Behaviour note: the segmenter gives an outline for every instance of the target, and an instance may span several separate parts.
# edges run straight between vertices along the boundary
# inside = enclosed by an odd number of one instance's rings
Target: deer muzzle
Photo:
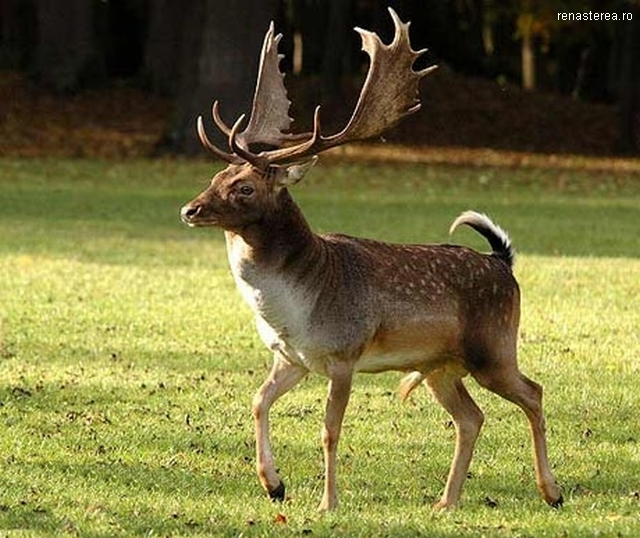
[[[195,203],[189,203],[182,207],[180,213],[181,220],[185,223],[191,226],[194,226],[202,209],[202,205]]]

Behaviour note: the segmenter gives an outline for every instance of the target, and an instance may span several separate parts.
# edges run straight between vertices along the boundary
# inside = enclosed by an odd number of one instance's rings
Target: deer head
[[[228,139],[229,151],[221,150],[210,141],[205,132],[202,116],[197,119],[197,131],[202,145],[216,156],[228,163],[227,168],[215,175],[207,189],[181,209],[182,221],[192,226],[214,225],[229,230],[238,230],[277,209],[279,198],[284,188],[299,181],[315,162],[319,153],[350,142],[375,137],[420,108],[419,83],[422,77],[433,70],[436,65],[415,72],[412,65],[427,50],[413,51],[409,39],[409,23],[403,23],[395,12],[388,8],[396,31],[390,45],[385,45],[375,33],[358,28],[354,29],[361,35],[363,50],[371,57],[368,73],[351,117],[344,128],[336,134],[326,136],[322,134],[320,107],[315,108],[312,133],[292,134],[288,132],[292,119],[288,116],[290,103],[279,67],[281,57],[276,50],[282,34],[274,35],[274,27],[272,22],[264,38],[250,119],[245,128],[241,131],[246,119],[243,113],[230,128],[221,118],[218,101],[214,102],[212,112],[214,123]],[[270,148],[255,153],[251,146],[266,146]]]

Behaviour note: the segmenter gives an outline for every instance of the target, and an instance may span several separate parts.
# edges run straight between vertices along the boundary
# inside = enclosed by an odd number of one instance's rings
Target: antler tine
[[[324,151],[323,143],[326,139],[321,135],[320,104],[314,110],[314,121],[313,131],[305,136],[309,137],[305,141],[293,146],[267,151],[260,154],[270,164],[279,164],[301,160],[311,155]]]
[[[413,63],[427,50],[414,51],[411,47],[409,36],[409,23],[403,23],[393,9],[388,9],[394,24],[395,32],[393,40],[386,46],[374,32],[355,28],[362,38],[362,48],[370,57],[369,69],[357,103],[350,119],[342,131],[327,137],[321,136],[319,132],[319,114],[317,109],[312,138],[295,146],[267,151],[261,154],[272,164],[283,164],[303,159],[309,156],[352,141],[370,138],[381,133],[420,108],[419,85],[421,78],[437,67],[433,66],[417,71],[413,71]]]
[[[234,124],[229,133],[229,146],[233,153],[259,170],[266,170],[269,165],[265,158],[260,155],[257,155],[242,147],[239,141],[237,140],[238,132],[245,118],[245,114],[242,114]]]
[[[230,164],[235,163],[237,164],[239,160],[235,155],[225,152],[216,147],[209,139],[204,128],[203,119],[201,115],[197,119],[197,133],[200,141],[204,148],[213,153],[217,157],[221,159]]]
[[[313,131],[311,137],[307,142],[309,149],[313,148],[316,144],[322,140],[321,131],[320,111],[321,109],[320,105],[317,105],[314,111],[314,124]]]
[[[221,130],[223,134],[228,137],[231,130],[221,118],[219,109],[220,107],[219,102],[217,99],[212,106],[212,117],[217,127]]]

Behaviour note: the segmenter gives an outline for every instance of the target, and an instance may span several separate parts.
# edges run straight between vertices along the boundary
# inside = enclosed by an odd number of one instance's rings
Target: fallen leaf
[[[287,518],[284,514],[280,513],[278,513],[276,517],[274,519],[274,524],[286,524],[287,522]]]

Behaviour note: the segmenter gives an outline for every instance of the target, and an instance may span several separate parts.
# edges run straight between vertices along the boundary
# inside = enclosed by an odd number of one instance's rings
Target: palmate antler
[[[374,32],[356,28],[362,39],[362,49],[371,57],[368,73],[353,113],[346,126],[338,133],[324,137],[321,132],[320,107],[315,108],[313,133],[296,135],[286,133],[292,120],[288,115],[290,105],[279,67],[279,62],[282,56],[277,53],[277,45],[282,35],[274,36],[273,22],[265,37],[251,115],[247,128],[239,132],[245,116],[241,115],[231,129],[220,118],[217,100],[212,107],[213,119],[220,130],[228,137],[231,153],[224,152],[213,145],[206,136],[201,117],[198,118],[198,133],[204,146],[228,162],[248,162],[263,171],[271,165],[281,165],[299,161],[345,143],[370,138],[380,134],[420,108],[419,91],[419,80],[438,66],[432,66],[419,71],[413,71],[413,63],[427,50],[413,51],[409,38],[409,23],[403,23],[393,9],[388,8],[395,27],[394,40],[386,46]],[[248,147],[253,143],[261,143],[277,147],[255,154]],[[286,142],[302,138],[303,142],[287,147],[282,147]]]
[[[292,137],[283,133],[289,129],[292,120],[288,114],[290,103],[283,81],[284,76],[279,69],[279,63],[283,56],[278,54],[277,47],[282,35],[275,35],[273,21],[265,36],[261,53],[258,74],[254,96],[251,115],[247,128],[241,133],[234,134],[233,139],[235,146],[240,144],[247,149],[251,143],[261,143],[280,147],[284,141]],[[241,162],[246,160],[236,153],[232,154],[222,151],[212,144],[205,133],[202,116],[198,116],[197,131],[202,145],[227,162]],[[232,150],[231,138],[232,130],[223,121],[219,112],[219,102],[215,101],[212,108],[212,116],[216,125],[229,139]],[[244,116],[234,126],[237,131]]]

